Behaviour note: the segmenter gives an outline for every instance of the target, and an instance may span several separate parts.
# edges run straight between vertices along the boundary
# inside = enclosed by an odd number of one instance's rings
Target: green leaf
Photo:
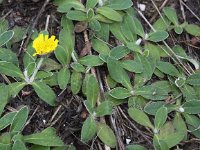
[[[183,32],[183,28],[180,26],[176,26],[174,29],[174,30],[177,34],[181,34]]]
[[[52,76],[44,79],[43,80],[44,83],[52,87],[53,86],[57,86],[58,85],[57,80],[57,74],[53,74]]]
[[[0,22],[0,33],[2,33],[8,30],[9,26],[8,21],[5,19],[1,19]]]
[[[146,106],[147,100],[146,99],[140,96],[131,96],[133,97],[129,97],[128,100],[128,107],[132,107],[140,109],[144,108],[145,104]]]
[[[124,86],[129,89],[132,89],[132,87],[129,77],[127,73],[121,66],[119,62],[120,61],[118,61],[114,59],[109,57],[107,60],[107,65],[109,73],[112,79],[113,79],[117,82],[122,84]]]
[[[0,103],[1,101],[0,106],[0,117],[1,115],[4,110],[4,108],[8,102],[9,95],[9,91],[6,85],[2,85],[1,87],[0,85]]]
[[[11,144],[4,144],[0,143],[0,149],[5,150],[10,150],[11,148]]]
[[[97,131],[97,128],[96,123],[92,116],[89,117],[84,121],[81,132],[81,140],[85,142],[87,142],[91,140],[95,135]]]
[[[85,106],[90,115],[95,115],[93,114],[94,112],[94,108],[88,100],[85,100],[84,103]]]
[[[50,150],[50,147],[46,147],[47,146],[33,145],[33,146],[31,146],[30,150]],[[64,148],[63,150],[65,150]],[[60,147],[59,148],[60,148]],[[59,149],[60,150],[60,149]]]
[[[70,60],[70,56],[71,57],[68,50],[67,49],[62,47],[63,46],[58,45],[55,51],[54,52],[57,59],[64,67]]]
[[[177,14],[174,8],[169,7],[165,7],[163,10],[164,13],[167,17],[174,25],[178,26],[179,23],[178,20]]]
[[[187,84],[184,85],[180,88],[182,93],[185,100],[188,101],[195,99],[197,99],[197,97],[194,87],[191,86]]]
[[[9,95],[13,96],[11,97],[16,97],[19,92],[23,89],[26,84],[25,82],[13,82],[15,83],[11,83],[8,85],[9,91]]]
[[[77,10],[81,10],[84,11],[85,10],[85,6],[80,2],[76,0],[71,0],[69,1],[59,1],[61,2],[57,3],[58,7],[58,12],[65,13],[69,11],[69,10],[73,8]]]
[[[86,56],[85,56],[79,59],[79,63],[81,64],[89,67],[98,66],[102,65],[104,63],[98,56],[92,55],[88,55]]]
[[[18,65],[19,61],[18,63],[18,59],[16,55],[12,50],[4,48],[0,48],[0,60],[10,62],[16,65]]]
[[[142,25],[140,21],[135,17],[133,17],[133,21],[134,21],[133,27],[137,35],[138,34],[140,36],[144,38],[145,37],[145,33]]]
[[[185,119],[186,122],[191,133],[197,137],[198,138],[200,138],[200,129],[199,128],[200,120],[197,116],[193,115],[190,115],[185,113],[184,115]]]
[[[157,137],[159,136],[154,136],[153,139],[153,144],[155,149],[158,150],[169,150],[169,148],[167,144],[164,140],[161,139],[161,140]]]
[[[113,23],[109,25],[111,33],[115,36],[114,37],[121,41],[123,43],[128,43],[128,39],[127,41],[126,37],[121,29],[121,24],[119,23]]]
[[[71,77],[71,83],[70,81],[71,85],[71,88],[72,92],[74,95],[78,93],[80,90],[82,83],[82,77],[81,73],[77,72],[73,71],[75,72],[72,72]]]
[[[131,92],[125,88],[119,87],[117,87],[115,88],[110,91],[109,90],[109,94],[113,97],[117,99],[123,99],[127,98],[131,96]]]
[[[87,82],[90,76],[90,74],[85,74],[85,78],[83,79],[82,88],[82,92],[85,96],[86,94],[86,88]]]
[[[111,8],[104,6],[102,7],[100,7],[96,9],[96,12],[114,21],[121,22],[122,20],[122,16],[116,11]]]
[[[56,96],[54,92],[49,86],[42,82],[33,82],[32,85],[35,91],[40,98],[47,103],[52,106],[55,106],[56,104]]]
[[[98,21],[103,23],[110,24],[114,23],[114,21],[109,19],[109,18],[106,17],[100,14],[96,14],[94,17],[94,19],[98,20]]]
[[[165,105],[165,102],[161,101],[156,101],[158,102],[154,102],[146,103],[148,104],[144,107],[144,111],[149,114],[152,115],[156,115],[156,113],[159,109],[160,108]]]
[[[17,26],[15,26],[12,30],[14,33],[14,35],[10,42],[11,42],[11,44],[17,43],[18,42],[22,40],[26,35],[26,31],[27,29],[23,27]]]
[[[17,112],[11,112],[4,115],[4,116],[0,118],[0,131],[4,129],[12,123],[15,116],[16,116]]]
[[[25,106],[23,107],[18,111],[13,120],[10,128],[10,131],[15,133],[16,132],[20,132],[23,128],[28,118],[29,111],[27,107]]]
[[[133,144],[135,145],[130,145],[126,146],[125,150],[148,150],[146,148],[140,145],[139,145]]]
[[[187,83],[194,86],[199,86],[200,84],[200,73],[195,73],[191,75],[187,78],[186,83]]]
[[[23,136],[23,140],[25,143],[29,143],[38,145],[47,146],[64,146],[64,144],[60,138],[56,135],[56,130],[54,128],[50,127],[47,128],[42,131],[42,132],[29,135],[25,136]]]
[[[167,142],[168,147],[171,148],[178,144],[181,140],[182,142],[183,137],[184,139],[184,134],[179,132],[175,133],[173,133],[169,135],[165,135],[167,136],[163,139],[161,138],[166,144]]]
[[[100,22],[96,19],[93,18],[89,23],[89,27],[93,30],[96,31],[100,31],[101,30],[101,26]]]
[[[8,31],[6,31],[0,34],[0,47],[7,43],[13,36],[14,34],[14,32],[10,30]]]
[[[12,149],[13,150],[27,150],[26,146],[25,145],[22,141],[18,140],[14,141],[14,143]]]
[[[72,20],[81,21],[86,21],[87,20],[87,16],[86,13],[85,13],[81,11],[75,10],[71,10],[66,14],[68,15],[66,15],[68,19]]]
[[[200,112],[200,100],[191,100],[186,102],[185,102],[182,107],[184,108],[184,112],[190,114],[199,114]]]
[[[155,31],[157,32],[150,33],[148,38],[146,39],[154,42],[158,42],[163,41],[168,38],[169,34],[165,31]]]
[[[181,74],[179,72],[171,63],[160,61],[158,62],[156,67],[162,72],[169,75],[177,77]]]
[[[109,87],[112,88],[116,87],[117,84],[110,76],[109,74],[106,78],[106,81]]]
[[[83,72],[84,73],[86,69],[85,68],[84,66],[77,62],[73,62],[75,63],[71,63],[70,65],[73,69],[74,70],[77,72]]]
[[[87,19],[91,21],[93,18],[95,14],[94,15],[94,10],[90,8],[89,8],[86,13]],[[95,20],[96,20],[96,19],[95,18]]]
[[[142,111],[138,109],[134,108],[129,108],[128,111],[129,116],[135,121],[139,124],[144,126],[147,127],[151,128],[152,130],[154,128],[151,122],[150,121],[148,116]]]
[[[161,87],[159,87],[152,85],[147,85],[149,86],[144,86],[139,88],[135,90],[135,95],[139,95],[147,99],[154,100],[163,100],[167,98],[168,96],[168,91],[167,91]]]
[[[105,94],[105,100],[106,100],[112,103],[113,106],[117,106],[121,104],[125,103],[128,101],[125,99],[116,99],[109,95],[107,91]]]
[[[68,69],[65,67],[63,68],[59,71],[57,76],[58,80],[59,87],[62,89],[65,89],[66,88],[68,83],[69,83],[70,77],[70,73],[69,69]]]
[[[63,47],[69,56],[69,61],[67,58],[69,64],[71,53],[74,51],[75,41],[74,26],[72,20],[68,19],[64,14],[63,17],[61,19],[61,26],[64,28],[60,31],[59,36],[59,45]]]
[[[136,74],[135,77],[134,82],[135,80],[135,86],[140,86],[144,85],[145,82],[147,82],[147,80],[150,80],[152,76],[155,69],[155,62],[151,60],[153,59],[149,58],[148,60],[148,57],[144,57],[143,55],[139,54],[135,54],[135,56],[134,60],[139,63],[143,65],[143,72],[139,74]]]
[[[1,134],[0,139],[0,143],[5,144],[11,144],[12,136],[13,135],[9,132],[5,132]]]
[[[36,66],[36,57],[38,56],[33,56],[34,52],[35,54],[35,50],[32,46],[32,44],[31,42],[28,46],[26,51],[25,52],[23,59],[24,70],[25,70],[27,71],[29,76],[32,75],[33,72]]]
[[[87,10],[89,8],[93,8],[97,5],[98,1],[99,0],[87,0],[86,5]]]
[[[171,23],[164,15],[163,17],[161,17],[157,20],[156,21],[153,25],[154,29],[157,31],[163,31],[168,29]]]
[[[161,107],[161,109],[160,107],[156,113],[154,123],[156,129],[159,129],[163,126],[167,119],[167,116],[168,112],[166,107]]]
[[[182,117],[180,113],[176,113],[175,117],[173,121],[173,125],[175,128],[177,133],[178,132],[179,132],[186,136],[187,136],[187,128],[185,122]]]
[[[0,73],[13,77],[18,77],[24,79],[23,73],[21,71],[17,66],[9,62],[4,61],[0,61]]]
[[[111,115],[112,113],[112,106],[111,102],[106,100],[106,101],[103,102],[97,107],[95,113],[96,111],[96,115],[97,117],[101,117],[107,115]]]
[[[128,15],[125,15],[123,18],[123,22],[121,24],[121,30],[126,38],[130,41],[135,41],[137,40],[137,36],[133,27],[134,26],[134,22],[132,16]]]
[[[42,70],[49,72],[49,71],[58,70],[61,68],[61,65],[57,62],[54,60],[50,58],[45,58],[41,66]]]
[[[108,55],[110,53],[110,49],[107,45],[106,42],[105,42],[102,40],[96,39],[92,39],[92,48],[100,54],[103,54]]]
[[[142,66],[141,62],[139,62],[132,60],[126,60],[122,61],[122,62],[121,66],[125,69],[131,72],[137,73],[141,73],[143,70],[143,64]]]
[[[194,36],[200,36],[200,27],[198,25],[192,24],[188,24],[183,28],[187,31],[186,32]]]
[[[145,48],[144,46],[146,52],[147,51],[148,52],[148,56],[147,59],[148,57],[151,62],[151,59],[153,63],[155,63],[160,60],[160,51],[159,53],[160,47],[159,46],[151,43],[145,43]]]
[[[98,123],[97,126],[97,135],[103,143],[112,148],[115,148],[117,144],[117,140],[115,136],[115,135],[112,130],[109,126],[103,123]]]
[[[90,75],[86,83],[86,94],[88,102],[90,103],[92,107],[95,107],[99,94],[99,85],[97,80],[94,75]]]
[[[124,10],[130,8],[133,4],[131,0],[124,0],[126,1],[120,0],[109,0],[107,5],[106,6],[114,9],[115,10]]]
[[[39,80],[47,78],[53,76],[53,73],[51,72],[42,71],[38,71],[36,76],[35,79],[35,80]]]
[[[118,60],[124,57],[130,53],[130,51],[127,47],[123,46],[118,46],[113,48],[112,48],[109,55],[111,55],[109,56],[115,59]]]
[[[96,34],[99,39],[101,39],[106,42],[108,41],[110,32],[109,31],[109,24],[105,23],[101,23],[103,22],[99,23],[101,24],[101,29],[98,31],[96,31]]]

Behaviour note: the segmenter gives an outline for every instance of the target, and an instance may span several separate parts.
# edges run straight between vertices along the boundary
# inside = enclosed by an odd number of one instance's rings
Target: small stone
[[[145,11],[146,7],[146,5],[144,4],[139,4],[137,5],[138,7],[141,11]]]
[[[131,140],[132,139],[126,139],[126,144],[130,144]]]
[[[179,112],[183,113],[184,112],[184,108],[183,107],[179,107]]]

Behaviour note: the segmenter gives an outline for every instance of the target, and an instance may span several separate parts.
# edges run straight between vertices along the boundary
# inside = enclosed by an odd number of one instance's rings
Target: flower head
[[[49,36],[48,35],[40,34],[39,35],[33,42],[33,46],[32,44],[33,48],[37,51],[32,55],[34,56],[38,54],[39,55],[45,55],[54,51],[58,45],[58,41],[59,42],[56,38],[55,40],[55,36],[53,34],[49,39]]]

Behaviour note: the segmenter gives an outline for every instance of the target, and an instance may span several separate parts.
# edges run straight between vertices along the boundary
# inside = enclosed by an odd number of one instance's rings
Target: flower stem
[[[41,58],[38,63],[31,77],[30,78],[29,83],[32,83],[34,80],[37,73],[41,66],[44,59],[44,57],[41,57]]]

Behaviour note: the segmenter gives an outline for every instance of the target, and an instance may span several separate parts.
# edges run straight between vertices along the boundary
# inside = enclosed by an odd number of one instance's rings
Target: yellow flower
[[[53,34],[49,39],[49,36],[48,35],[40,34],[39,35],[33,42],[33,46],[32,44],[33,47],[36,51],[37,52],[32,55],[34,56],[38,54],[39,55],[44,55],[50,53],[54,51],[58,45],[58,41],[59,42],[56,38],[55,40],[55,36]]]

